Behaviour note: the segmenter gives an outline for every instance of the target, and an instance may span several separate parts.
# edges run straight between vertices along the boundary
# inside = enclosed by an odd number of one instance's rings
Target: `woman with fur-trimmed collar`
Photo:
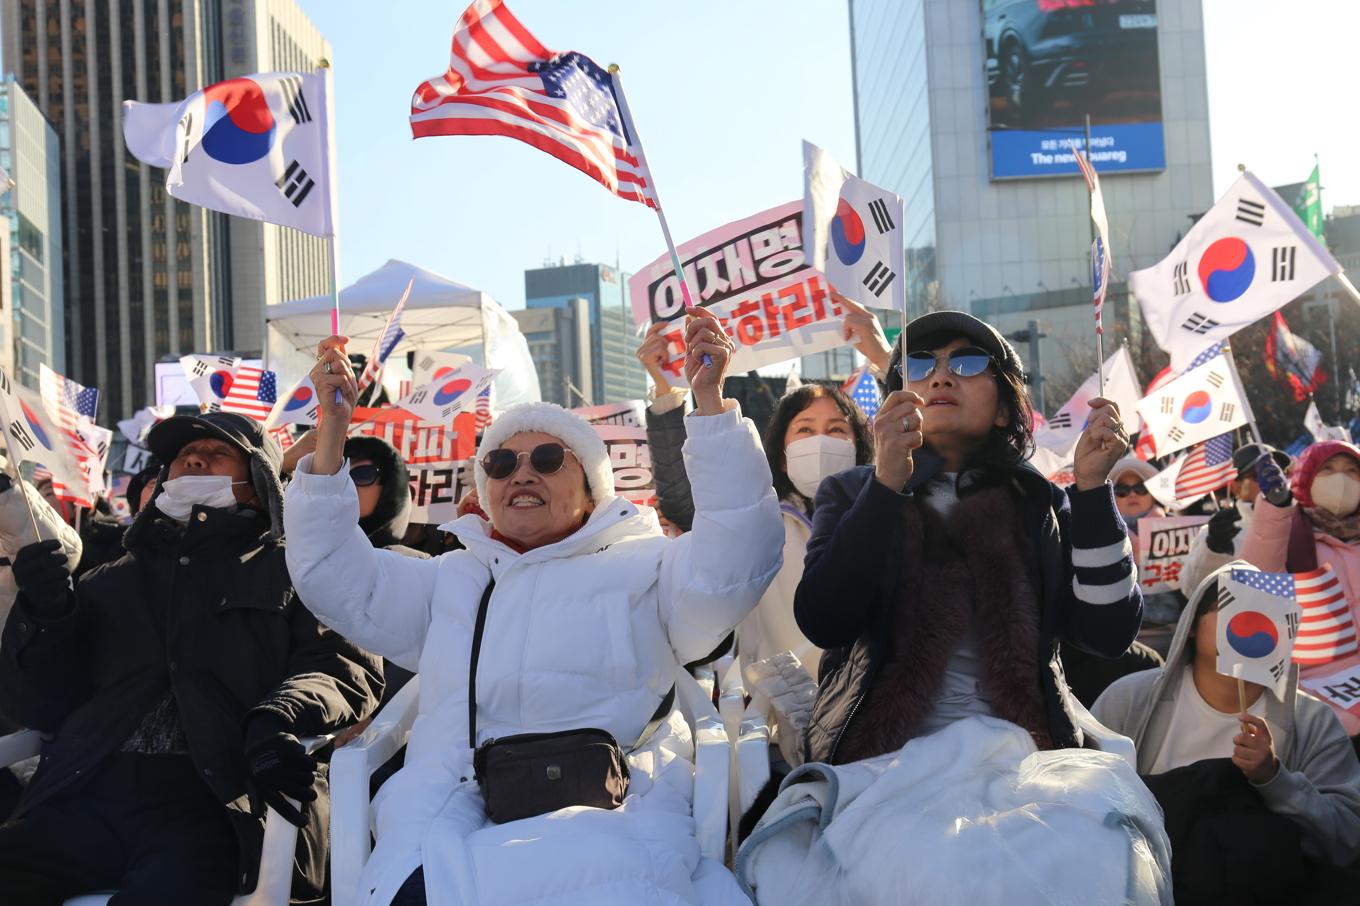
[[[828,650],[821,664],[821,688],[806,740],[807,760],[840,764],[895,751],[908,741],[973,715],[999,717],[1025,728],[1040,749],[1079,746],[1058,655],[1064,641],[1102,657],[1117,657],[1128,649],[1140,625],[1142,605],[1128,539],[1108,482],[1109,471],[1128,446],[1116,405],[1096,399],[1075,455],[1076,487],[1064,490],[1049,483],[1025,461],[1032,448],[1032,412],[1018,353],[992,326],[961,312],[934,312],[910,324],[893,355],[884,403],[874,421],[878,462],[829,477],[817,493],[812,537],[794,609],[800,626],[812,642]]]

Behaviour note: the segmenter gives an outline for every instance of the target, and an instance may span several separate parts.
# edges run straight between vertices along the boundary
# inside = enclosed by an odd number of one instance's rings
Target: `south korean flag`
[[[1249,402],[1238,381],[1236,369],[1225,354],[1221,353],[1205,363],[1157,389],[1139,401],[1137,410],[1154,439],[1158,455],[1164,456],[1248,424],[1252,420]]]
[[[290,72],[256,74],[213,84],[178,102],[163,105],[124,101],[124,136],[130,153],[145,164],[167,169],[166,188],[171,196],[215,211],[286,226],[318,236],[335,236],[336,216],[332,121],[329,110],[330,70],[315,74]]]
[[[825,273],[833,288],[867,307],[905,311],[905,259],[903,233],[904,205],[901,197],[848,173],[823,150],[804,141],[805,189],[803,217],[805,253],[811,266]]]
[[[1170,354],[1172,369],[1185,372],[1197,353],[1276,311],[1327,277],[1341,272],[1340,265],[1275,192],[1245,171],[1225,195],[1195,224],[1167,258],[1153,267],[1129,274],[1129,285],[1158,344]]]

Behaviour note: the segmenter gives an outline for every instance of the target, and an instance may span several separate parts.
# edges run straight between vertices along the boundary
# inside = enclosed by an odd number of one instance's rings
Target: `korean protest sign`
[[[469,458],[457,461],[431,462],[409,467],[412,499],[410,522],[439,525],[452,521],[457,518],[457,504],[475,485],[473,460]]]
[[[1299,683],[1304,690],[1323,701],[1341,715],[1347,715],[1351,724],[1360,719],[1360,656],[1352,656],[1343,663],[1334,662],[1322,668],[1306,668],[1301,671]]]
[[[360,407],[353,413],[350,435],[368,435],[382,438],[395,447],[409,467],[471,459],[475,453],[475,436],[474,416],[467,412],[455,417],[452,425],[428,425],[420,423],[418,417],[402,409],[392,407],[374,408]]]
[[[843,308],[834,301],[827,278],[807,264],[802,245],[802,200],[773,208],[711,231],[681,245],[678,249],[691,290],[697,293],[697,304],[712,311],[737,347],[730,367],[735,373],[842,346]],[[662,367],[673,385],[684,386],[684,305],[679,281],[666,254],[634,274],[629,283],[635,319],[639,325],[665,321],[673,326],[664,332],[669,357]]]
[[[581,407],[569,410],[585,419],[593,425],[613,425],[637,428],[646,426],[644,410],[648,404],[642,400],[630,400],[623,402]]]
[[[604,442],[608,451],[614,478],[616,494],[638,505],[656,506],[655,482],[645,428],[620,426],[611,424],[595,423],[593,427]]]
[[[1179,588],[1180,575],[1199,527],[1209,521],[1207,516],[1145,517],[1138,522],[1140,556],[1139,571],[1140,584],[1144,595],[1175,590]]]

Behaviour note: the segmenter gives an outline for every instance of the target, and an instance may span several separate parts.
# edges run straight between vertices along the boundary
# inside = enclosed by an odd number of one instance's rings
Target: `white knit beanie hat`
[[[482,459],[489,451],[499,448],[511,437],[519,433],[539,432],[556,437],[576,455],[583,468],[592,499],[598,504],[615,495],[613,472],[606,446],[593,427],[583,418],[553,403],[533,402],[514,406],[498,414],[483,435],[475,463],[475,478],[479,497],[485,506],[488,477],[482,465]]]

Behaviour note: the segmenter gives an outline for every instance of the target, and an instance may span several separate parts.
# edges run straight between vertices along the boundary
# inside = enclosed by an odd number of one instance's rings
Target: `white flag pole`
[[[1250,431],[1254,442],[1258,444],[1264,444],[1250,402],[1243,385],[1236,365],[1234,356],[1229,342],[1224,339],[1223,344],[1225,357],[1229,366],[1230,374],[1239,397],[1245,407]]]
[[[330,292],[332,301],[331,322],[331,335],[340,335],[340,323],[338,225],[338,186],[335,153],[335,137],[333,99],[333,76],[330,61],[323,58],[318,65],[322,72],[325,95],[322,107],[325,113],[325,132],[327,178],[329,233],[326,237]],[[342,393],[337,389],[335,395],[335,403],[341,403]]]
[[[672,237],[652,172],[647,162],[644,150],[630,112],[621,81],[620,68],[616,63],[608,67],[615,99],[622,115],[626,142],[636,151],[640,167],[650,181],[651,194],[655,202],[655,208],[675,273],[680,285],[684,303],[687,309],[695,306],[684,272],[683,266]],[[708,354],[703,354],[704,367],[712,367],[712,360]]]
[[[1360,292],[1343,272],[1339,272],[1334,275],[1337,280],[1354,301],[1360,304]]]

